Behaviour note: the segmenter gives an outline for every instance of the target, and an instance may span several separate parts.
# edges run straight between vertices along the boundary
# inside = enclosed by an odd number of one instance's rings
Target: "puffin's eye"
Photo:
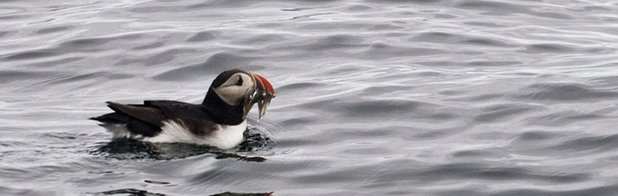
[[[236,84],[238,86],[242,86],[243,82],[243,80],[241,76],[240,75]]]

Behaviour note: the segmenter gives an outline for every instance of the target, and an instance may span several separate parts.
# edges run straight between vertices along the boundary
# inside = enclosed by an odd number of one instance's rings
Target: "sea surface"
[[[146,196],[177,195],[335,195],[508,196],[618,196],[618,2],[611,0],[298,0],[1,0],[0,8],[0,195],[142,195]],[[235,68],[254,71],[270,79],[278,93],[264,119],[258,120],[255,110],[250,114],[246,143],[231,151],[219,151],[201,146],[148,144],[131,141],[110,141],[111,134],[87,118],[111,112],[103,102],[138,103],[146,99],[166,99],[200,103],[212,80],[220,72]]]

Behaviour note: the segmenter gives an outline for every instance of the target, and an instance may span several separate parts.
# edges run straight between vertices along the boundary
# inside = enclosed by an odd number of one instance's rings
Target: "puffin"
[[[186,143],[212,146],[223,150],[234,148],[244,140],[243,135],[247,127],[246,117],[253,106],[257,103],[258,107],[258,120],[263,117],[270,102],[276,95],[273,86],[263,75],[238,69],[232,69],[221,73],[213,80],[201,105],[170,100],[146,100],[141,104],[124,104],[108,101],[107,105],[113,112],[89,119],[100,122],[100,125],[112,133],[112,139],[132,139],[154,143]]]

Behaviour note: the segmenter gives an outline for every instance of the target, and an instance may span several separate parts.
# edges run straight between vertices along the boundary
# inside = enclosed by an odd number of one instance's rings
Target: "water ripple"
[[[197,78],[201,78],[206,75],[211,75],[227,70],[231,69],[236,68],[240,65],[244,65],[249,64],[251,58],[236,55],[222,52],[214,54],[208,57],[205,62],[193,65],[185,66],[167,71],[158,75],[154,76],[154,79],[159,80],[188,80]],[[252,70],[256,70],[258,66],[254,66]]]
[[[505,196],[528,195],[550,195],[571,196],[586,195],[609,196],[614,195],[618,190],[618,186],[598,186],[596,187],[592,187],[579,190],[559,190],[551,191],[553,190],[531,189],[521,189],[511,190],[499,192],[493,195],[500,196]]]
[[[419,178],[425,181],[432,181],[444,179],[455,179],[459,178],[470,179],[499,180],[533,180],[554,182],[563,183],[569,183],[581,181],[588,179],[590,175],[582,174],[557,174],[531,171],[520,168],[504,167],[488,167],[476,164],[464,163],[460,163],[454,164],[436,166],[418,174],[418,178]]]
[[[606,150],[611,150],[615,149],[618,145],[618,135],[608,135],[604,136],[599,136],[583,137],[566,141],[552,147],[550,148],[558,150],[579,151]]]
[[[542,83],[531,85],[522,90],[525,92],[530,92],[517,96],[518,98],[545,101],[585,101],[600,100],[614,97],[618,96],[618,92],[610,91],[606,90],[596,89],[592,86],[582,84],[574,83]]]

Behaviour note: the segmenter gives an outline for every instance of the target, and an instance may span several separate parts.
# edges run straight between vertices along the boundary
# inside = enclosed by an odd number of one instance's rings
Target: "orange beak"
[[[261,83],[262,90],[263,90],[272,98],[274,98],[276,95],[273,87],[271,83],[264,77],[256,73],[252,73],[252,74],[259,82],[258,87]]]
[[[257,102],[259,111],[259,119],[261,119],[265,114],[267,108],[270,103],[271,99],[276,96],[275,91],[272,84],[264,77],[256,73],[251,73],[256,85],[253,94],[252,92],[246,100],[247,100],[244,106],[245,112],[245,116],[249,111],[253,105]]]

